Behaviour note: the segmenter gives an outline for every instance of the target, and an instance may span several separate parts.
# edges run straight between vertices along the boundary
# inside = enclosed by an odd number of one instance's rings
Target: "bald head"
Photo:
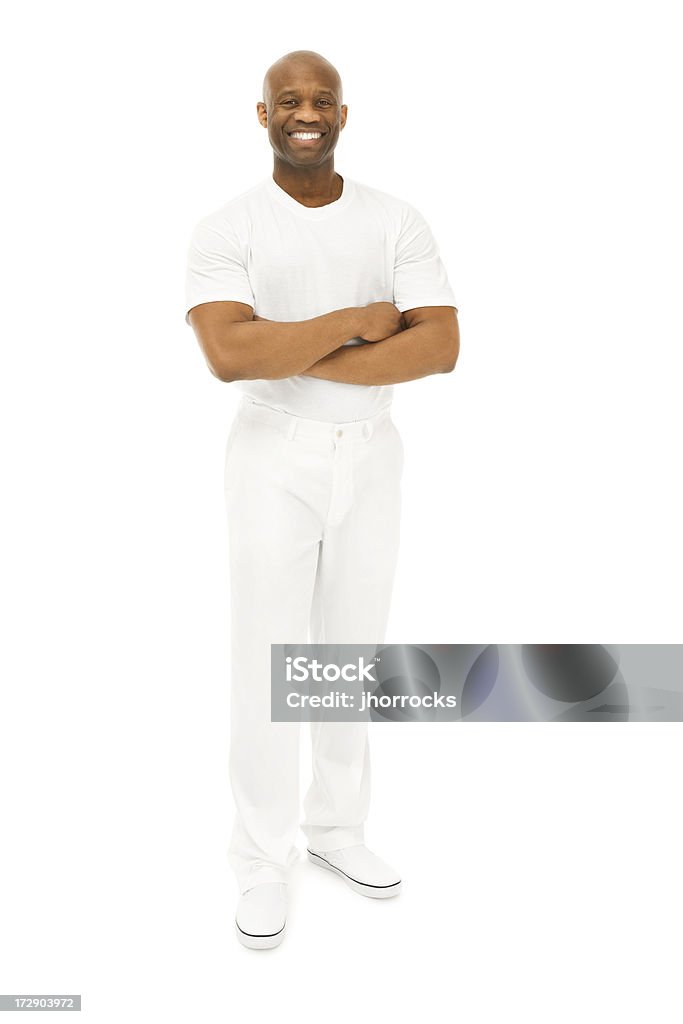
[[[335,67],[325,58],[320,54],[311,50],[295,50],[284,55],[271,65],[266,72],[263,81],[263,98],[267,108],[270,108],[273,97],[278,89],[286,88],[302,73],[309,75],[318,73],[338,95],[339,104],[343,103],[342,85],[341,78]]]
[[[256,104],[257,117],[262,126],[267,129],[269,141],[274,154],[274,168],[282,174],[286,164],[288,174],[303,172],[310,178],[311,172],[318,167],[331,182],[333,173],[333,153],[346,122],[348,110],[342,99],[342,85],[341,78],[335,67],[319,53],[309,50],[296,50],[285,54],[267,69],[263,82],[263,99]],[[294,138],[295,131],[317,133],[317,140]]]

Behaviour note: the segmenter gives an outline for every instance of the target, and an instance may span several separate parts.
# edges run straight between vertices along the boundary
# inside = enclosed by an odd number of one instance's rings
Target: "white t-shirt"
[[[193,230],[187,256],[186,299],[186,323],[189,310],[202,302],[227,300],[250,304],[255,314],[276,321],[304,321],[338,309],[384,301],[394,302],[399,311],[430,305],[457,306],[430,227],[416,208],[406,201],[344,176],[342,195],[332,203],[316,208],[305,207],[282,189],[271,175],[200,220]],[[342,422],[369,417],[392,403],[393,385],[358,385],[298,375],[278,380],[243,380],[234,383],[254,400],[306,418]],[[355,337],[344,344],[364,344],[363,340]]]

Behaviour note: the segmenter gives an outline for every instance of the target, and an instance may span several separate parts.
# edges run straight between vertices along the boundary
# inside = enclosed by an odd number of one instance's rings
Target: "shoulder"
[[[220,236],[241,241],[248,238],[253,217],[254,209],[263,202],[264,182],[260,181],[202,216],[195,224],[193,230],[193,236],[199,236],[213,233]]]
[[[419,210],[407,199],[369,185],[363,182],[353,179],[357,195],[361,201],[380,210],[392,220],[398,230],[403,230],[407,224],[418,222],[423,219]]]

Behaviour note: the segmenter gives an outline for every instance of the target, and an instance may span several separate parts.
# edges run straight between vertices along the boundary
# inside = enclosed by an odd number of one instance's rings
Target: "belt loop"
[[[291,416],[289,424],[287,430],[287,439],[291,441],[294,437],[296,432],[297,422],[297,417]]]

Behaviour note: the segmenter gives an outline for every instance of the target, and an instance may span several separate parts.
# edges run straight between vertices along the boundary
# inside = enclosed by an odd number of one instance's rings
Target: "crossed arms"
[[[301,374],[333,381],[367,385],[393,384],[453,370],[459,354],[460,340],[456,309],[451,306],[431,306],[419,307],[399,313],[391,303],[374,303],[364,307],[349,307],[300,322],[271,321],[254,315],[252,306],[239,302],[215,301],[194,306],[188,316],[211,371],[219,380],[278,379]],[[345,341],[367,335],[371,338],[381,337],[359,345],[345,346]],[[385,337],[377,325],[382,323],[387,324]]]

